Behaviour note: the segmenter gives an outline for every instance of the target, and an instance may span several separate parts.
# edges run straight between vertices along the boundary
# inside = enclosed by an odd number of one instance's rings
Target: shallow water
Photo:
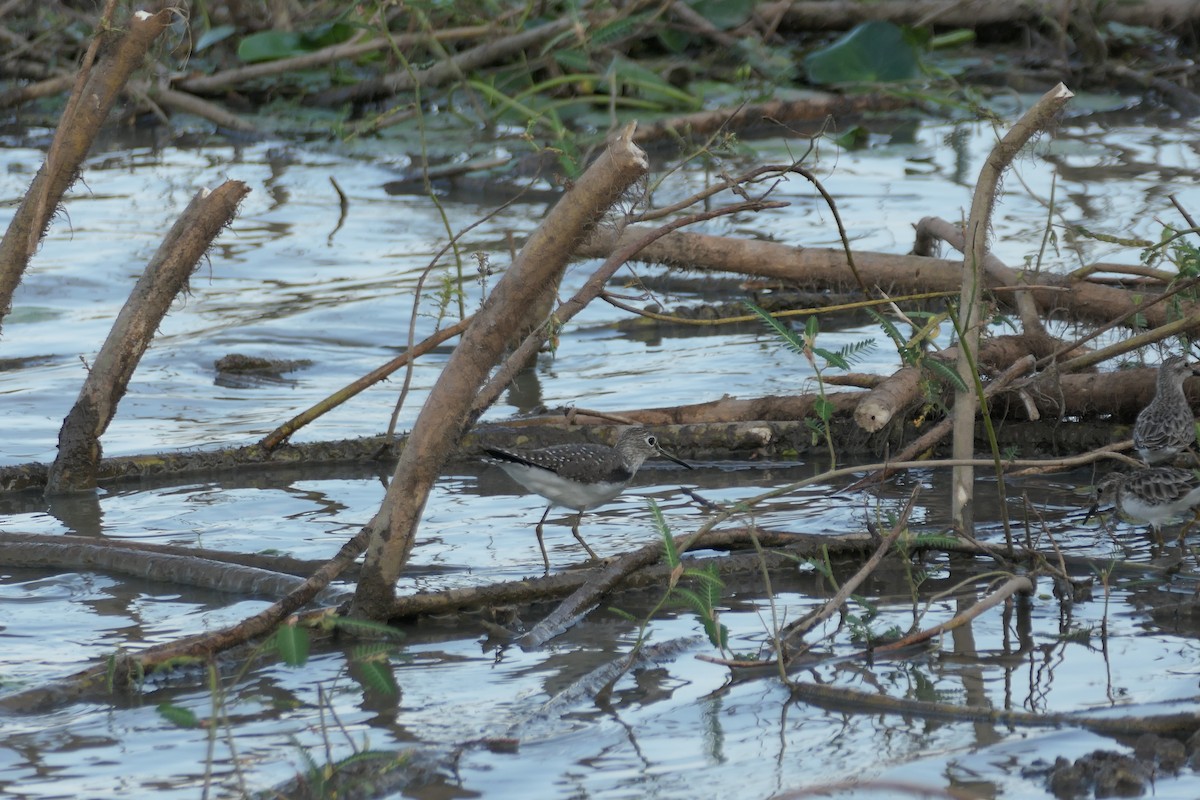
[[[1078,730],[1046,730],[829,710],[794,701],[776,676],[741,679],[695,657],[714,654],[692,612],[673,605],[650,624],[650,644],[684,640],[681,650],[620,679],[606,705],[583,698],[534,712],[591,670],[628,652],[639,631],[627,618],[604,608],[542,650],[526,652],[469,629],[429,621],[411,627],[390,660],[401,694],[390,699],[367,692],[348,675],[349,649],[317,652],[302,669],[268,662],[227,687],[220,732],[210,754],[207,730],[174,727],[154,707],[166,701],[212,717],[213,695],[188,678],[152,680],[140,705],[71,704],[50,713],[2,719],[0,794],[25,797],[197,796],[209,766],[218,797],[271,788],[315,760],[412,745],[464,749],[455,774],[441,777],[460,794],[505,798],[755,796],[858,779],[962,787],[979,797],[1046,797],[1043,779],[1022,772],[1040,761],[1129,745]],[[247,443],[404,349],[417,280],[447,236],[429,200],[383,192],[405,161],[277,142],[242,147],[214,141],[200,149],[115,143],[94,156],[23,282],[4,326],[0,387],[5,409],[0,464],[52,460],[62,417],[141,267],[196,189],[230,178],[246,181],[253,191],[163,325],[103,441],[108,456]],[[900,696],[1048,713],[1106,708],[1158,714],[1195,707],[1198,656],[1194,624],[1156,621],[1140,605],[1136,583],[1117,580],[1107,600],[1099,585],[1064,616],[1044,582],[1033,600],[1026,643],[992,611],[930,652],[904,659],[827,661],[795,677]],[[121,485],[81,500],[46,502],[31,494],[0,499],[3,528],[326,559],[375,512],[384,492],[387,465],[206,476],[178,485]],[[1158,239],[1163,220],[1183,227],[1165,195],[1200,214],[1195,125],[1152,128],[1096,116],[1073,119],[1019,160],[997,206],[993,250],[1012,267],[1039,253],[1048,211],[1028,193],[1056,198],[1056,217],[1108,233]],[[624,313],[598,303],[573,320],[521,398],[508,393],[487,417],[496,421],[540,403],[614,410],[806,390],[814,379],[806,364],[763,331],[626,333],[614,326]],[[0,570],[0,686],[9,691],[59,679],[121,647],[133,649],[229,624],[262,608],[267,601],[88,573]],[[856,248],[904,253],[920,216],[960,217],[993,132],[985,126],[880,125],[868,149],[841,153],[825,145],[813,167],[835,199]],[[433,491],[403,590],[433,590],[536,575],[541,562],[531,527],[545,507],[490,466],[454,463]],[[656,540],[646,497],[658,502],[673,532],[692,530],[707,516],[679,487],[727,505],[820,472],[825,464],[702,463],[694,473],[651,462],[625,496],[586,516],[583,533],[602,556]],[[926,487],[911,522],[933,532],[947,523],[945,475],[914,472],[875,496],[829,496],[830,485],[798,489],[757,514],[767,528],[822,533],[861,530],[869,515],[898,510],[914,483]],[[1089,473],[1012,481],[1007,508],[1019,521],[1027,495],[1066,554],[1147,562],[1158,555],[1137,529],[1119,524],[1113,538],[1080,523]],[[755,580],[730,582],[721,612],[735,653],[760,653],[775,615],[792,620],[822,603],[833,590],[809,569],[776,579],[773,605]],[[806,181],[781,186],[790,208],[713,222],[706,230],[822,247],[837,242],[830,215]],[[546,212],[545,203],[514,204],[467,234],[462,243],[465,309],[479,303],[473,252],[506,265],[509,239],[521,240]],[[297,442],[363,436],[384,430],[401,380],[395,377],[298,433]],[[231,352],[313,362],[278,381],[219,383],[213,361]],[[0,210],[20,197],[42,157],[38,149],[0,147]],[[872,581],[876,633],[913,620],[903,581]],[[1138,253],[1087,240],[1073,250],[1046,248],[1044,269],[1074,269],[1081,259],[1136,263]],[[897,358],[878,331],[865,327],[821,333],[830,350],[871,335],[880,343],[858,370],[890,372]],[[450,351],[445,347],[419,361],[399,425],[409,426]],[[570,567],[581,555],[562,515],[553,513],[546,540],[554,569]],[[457,269],[444,259],[429,278],[416,324],[417,340],[435,330],[440,277]],[[450,195],[442,204],[455,229],[491,212],[494,203]],[[1200,781],[1187,771],[1155,780],[1157,797],[1195,797]],[[945,559],[934,559],[924,593],[950,588],[970,576]],[[704,180],[695,170],[659,188],[659,204],[686,195]],[[980,538],[1002,541],[998,503],[981,502]],[[785,142],[755,142],[759,163],[788,160]],[[657,595],[615,597],[613,604],[639,618]],[[951,617],[957,604],[951,597],[933,603],[924,625]],[[561,291],[569,295],[595,264],[573,265]],[[332,176],[351,199],[342,227]],[[516,736],[516,750],[468,743]],[[858,648],[842,633],[832,653],[847,657]],[[996,497],[994,480],[980,476],[980,498]],[[1169,581],[1184,597],[1194,588],[1185,574]],[[956,591],[978,597],[987,584],[974,580]],[[892,796],[864,787],[838,797]]]

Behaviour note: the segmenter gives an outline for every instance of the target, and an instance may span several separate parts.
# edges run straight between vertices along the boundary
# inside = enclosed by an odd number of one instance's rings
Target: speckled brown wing
[[[1128,476],[1123,484],[1123,491],[1134,495],[1145,502],[1154,504],[1167,505],[1178,501],[1200,486],[1200,480],[1192,471],[1171,467],[1156,467],[1139,471]]]
[[[1138,415],[1133,434],[1135,448],[1139,450],[1173,455],[1191,446],[1196,440],[1194,421],[1190,407],[1185,403],[1165,403],[1149,405]]]
[[[621,464],[612,448],[602,445],[586,444],[563,444],[527,451],[514,451],[488,447],[483,448],[489,455],[500,460],[523,464],[532,467],[545,469],[569,480],[586,483],[602,482],[609,483],[622,483],[632,479],[632,473]]]

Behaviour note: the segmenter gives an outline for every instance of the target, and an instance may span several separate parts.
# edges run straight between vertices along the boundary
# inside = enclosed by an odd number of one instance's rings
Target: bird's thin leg
[[[549,505],[545,511],[541,519],[535,529],[537,539],[544,563],[545,573],[549,575],[550,569],[548,555],[544,545],[543,534],[543,525],[553,505]]]
[[[579,511],[572,526],[572,532],[574,536],[585,549],[593,561],[598,561],[600,560],[596,553],[587,544],[579,532],[579,528],[582,518],[583,511]]]
[[[1200,519],[1200,509],[1197,509],[1194,513],[1193,517],[1182,527],[1179,533],[1179,540],[1182,541],[1188,532]]]

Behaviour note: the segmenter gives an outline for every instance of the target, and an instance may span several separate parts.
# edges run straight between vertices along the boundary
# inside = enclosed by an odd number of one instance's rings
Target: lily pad
[[[804,62],[811,83],[818,84],[901,81],[911,79],[919,73],[920,49],[909,32],[891,23],[879,21],[871,21],[860,24],[828,46],[808,55]]]

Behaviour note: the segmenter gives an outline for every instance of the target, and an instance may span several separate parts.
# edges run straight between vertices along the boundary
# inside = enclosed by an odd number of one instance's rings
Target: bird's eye
[[[657,440],[654,435],[650,435],[646,437],[646,443],[652,447],[657,445]]]

